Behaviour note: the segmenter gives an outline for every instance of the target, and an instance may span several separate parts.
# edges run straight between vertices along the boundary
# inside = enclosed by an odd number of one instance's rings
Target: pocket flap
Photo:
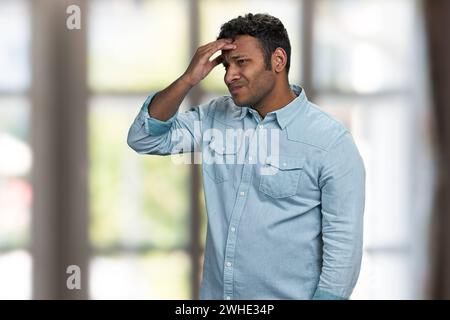
[[[305,158],[301,158],[285,156],[281,156],[277,157],[275,156],[271,156],[266,158],[266,164],[270,165],[279,169],[280,170],[287,170],[302,169],[305,161]]]

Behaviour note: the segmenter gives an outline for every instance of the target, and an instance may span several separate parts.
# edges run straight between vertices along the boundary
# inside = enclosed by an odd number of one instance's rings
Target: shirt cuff
[[[312,300],[348,300],[347,298],[338,296],[330,293],[326,291],[320,290],[322,289],[317,289],[312,298]]]
[[[165,121],[158,120],[150,116],[148,109],[149,106],[156,93],[147,97],[141,109],[141,118],[144,122],[144,127],[145,131],[148,135],[155,136],[161,135],[169,131],[172,125],[176,118],[178,111],[169,119]]]

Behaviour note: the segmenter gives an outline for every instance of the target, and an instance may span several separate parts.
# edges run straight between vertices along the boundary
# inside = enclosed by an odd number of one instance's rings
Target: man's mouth
[[[236,86],[230,87],[229,89],[230,93],[234,95],[235,94],[241,89],[245,86],[241,85],[238,85]]]

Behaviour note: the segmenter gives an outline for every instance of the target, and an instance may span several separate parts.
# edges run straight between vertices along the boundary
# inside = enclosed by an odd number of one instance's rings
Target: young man
[[[203,179],[208,218],[207,234],[200,299],[348,299],[355,285],[359,274],[362,252],[365,171],[362,160],[348,130],[307,100],[306,94],[299,86],[289,85],[288,76],[291,49],[287,33],[283,25],[277,18],[264,14],[246,14],[222,25],[218,40],[199,47],[185,73],[168,87],[156,94],[148,97],[129,131],[128,145],[139,153],[165,155],[182,152],[201,151],[203,160]],[[220,63],[225,67],[224,80],[232,96],[223,96],[183,113],[177,111],[187,92],[204,78]],[[218,50],[220,55],[210,60]]]

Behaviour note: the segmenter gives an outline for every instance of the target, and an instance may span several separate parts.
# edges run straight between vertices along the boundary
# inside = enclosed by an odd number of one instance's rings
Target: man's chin
[[[242,107],[248,105],[248,103],[247,102],[240,99],[238,99],[232,96],[233,101],[236,106]]]

